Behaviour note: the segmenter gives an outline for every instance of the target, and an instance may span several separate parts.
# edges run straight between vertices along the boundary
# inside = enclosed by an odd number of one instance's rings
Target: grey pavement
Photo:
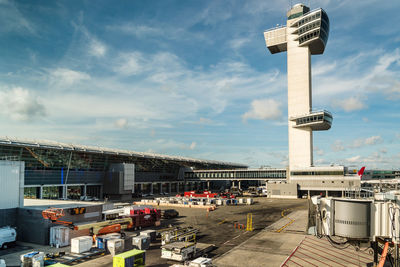
[[[339,266],[366,266],[373,261],[373,255],[368,251],[362,250],[356,251],[354,247],[350,246],[341,249],[333,247],[326,238],[320,239],[314,236],[306,235],[308,216],[308,210],[298,210],[290,213],[273,224],[269,226],[262,231],[214,260],[213,263],[218,267],[251,266],[272,266],[330,266],[334,267]]]

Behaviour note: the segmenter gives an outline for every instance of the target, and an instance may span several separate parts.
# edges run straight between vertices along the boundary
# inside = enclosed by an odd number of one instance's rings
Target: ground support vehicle
[[[203,257],[198,257],[200,258],[196,258],[196,259],[189,262],[185,262],[184,264],[175,264],[170,267],[214,267],[214,265],[212,263],[212,259]]]
[[[175,218],[179,216],[179,212],[174,209],[167,209],[165,210],[161,210],[161,214],[162,218],[167,219]]]
[[[59,224],[67,226],[74,230],[78,230],[89,229],[91,235],[97,235],[120,232],[122,228],[123,229],[130,229],[134,226],[131,218],[120,218],[116,219],[97,222],[75,224],[75,223],[68,221],[63,221],[59,219],[66,215],[62,208],[48,208],[50,209],[43,210],[42,213],[43,218],[49,220],[55,224]]]
[[[159,209],[153,208],[149,208],[145,207],[147,208],[133,208],[129,209],[129,213],[126,212],[125,215],[126,216],[132,219],[132,228],[136,229],[140,229],[143,227],[154,226],[158,224],[160,222],[161,218],[161,210]]]
[[[202,256],[214,249],[215,246],[212,244],[199,243],[187,242],[175,242],[171,243],[161,246],[161,258],[182,262],[184,261],[193,259],[197,257]]]
[[[185,227],[187,228],[176,228],[162,232],[161,235],[161,244],[163,245],[174,242],[180,241],[191,242],[195,242],[196,240],[196,235],[199,231],[200,230],[189,227]]]
[[[194,257],[196,250],[196,244],[191,242],[173,242],[175,243],[170,243],[162,246],[161,249],[161,258],[177,261],[181,262],[184,261],[192,259]]]
[[[17,234],[15,228],[14,228],[7,226],[8,227],[4,227],[0,228],[0,248],[6,249],[10,244],[14,244],[16,242],[16,238]]]

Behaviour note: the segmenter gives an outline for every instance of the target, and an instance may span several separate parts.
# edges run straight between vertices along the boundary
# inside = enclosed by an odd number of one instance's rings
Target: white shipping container
[[[82,237],[78,237],[71,239],[71,253],[81,253],[86,252],[90,250],[92,246],[93,238],[90,236],[80,236]]]
[[[68,227],[62,226],[54,226],[50,228],[50,246],[59,248],[60,247],[64,247],[69,245],[69,236],[70,230]]]
[[[145,250],[149,249],[150,245],[150,237],[146,236],[138,235],[140,236],[134,237],[132,239],[132,243],[133,247],[138,249],[141,250]]]
[[[247,198],[246,201],[247,206],[248,205],[252,205],[253,203],[253,199],[251,198]]]
[[[107,242],[107,249],[113,257],[114,256],[117,254],[121,254],[120,253],[124,252],[124,246],[125,248],[124,240],[122,239],[109,239]]]

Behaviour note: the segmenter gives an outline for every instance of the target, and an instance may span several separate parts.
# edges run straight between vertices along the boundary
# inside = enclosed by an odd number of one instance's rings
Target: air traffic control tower
[[[318,111],[312,111],[311,57],[311,55],[323,54],[327,42],[329,33],[329,20],[325,10],[319,9],[310,11],[309,7],[302,4],[295,4],[287,13],[287,25],[278,27],[265,31],[264,35],[267,47],[272,54],[283,52],[287,52],[288,99],[288,126],[289,148],[289,169],[305,168],[313,166],[313,131],[329,130],[333,119],[332,114],[324,110]]]

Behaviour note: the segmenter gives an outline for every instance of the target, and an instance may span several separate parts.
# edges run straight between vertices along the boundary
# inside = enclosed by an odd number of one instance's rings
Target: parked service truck
[[[215,246],[212,244],[199,243],[187,242],[174,242],[161,246],[161,258],[178,261],[181,262],[193,259],[194,258],[202,256],[208,252],[214,249]]]
[[[7,226],[8,227],[4,227],[0,228],[0,248],[6,249],[11,244],[15,243],[17,234],[15,228],[14,228]]]

